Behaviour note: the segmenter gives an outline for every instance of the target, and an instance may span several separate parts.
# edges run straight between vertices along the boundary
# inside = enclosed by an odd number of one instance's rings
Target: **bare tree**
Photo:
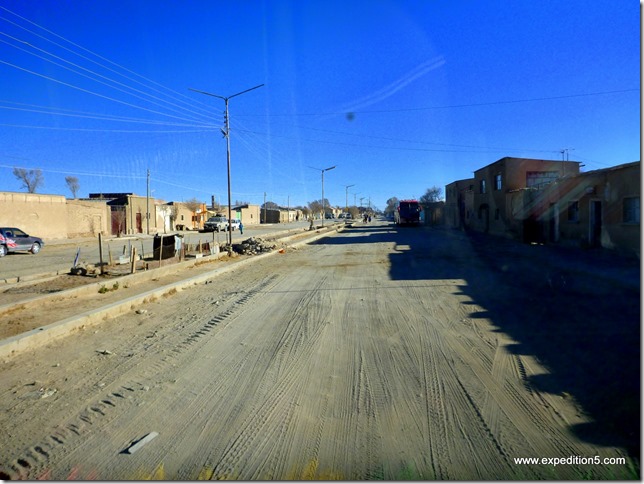
[[[23,183],[22,188],[26,188],[29,193],[35,193],[38,187],[44,184],[44,178],[40,169],[28,170],[24,168],[20,168],[14,167],[13,173],[16,178]]]
[[[398,200],[397,197],[392,197],[386,201],[387,205],[384,211],[385,216],[389,215],[393,215],[395,211],[398,204]]]
[[[77,193],[80,188],[79,181],[77,177],[71,176],[66,176],[65,179],[66,182],[68,187],[72,193],[73,198],[76,199],[77,197]]]
[[[272,201],[268,201],[264,203],[259,207],[263,210],[265,208],[268,210],[275,210],[279,209],[279,208],[278,204]]]
[[[308,203],[308,209],[309,207],[311,217],[312,217],[316,214],[321,214],[322,212],[322,202],[318,200],[313,201]]]
[[[178,216],[179,208],[176,204],[173,204],[170,209],[171,230],[175,230],[175,224]]]
[[[442,188],[434,186],[427,189],[426,193],[420,198],[421,205],[428,205],[434,202],[442,201]]]
[[[126,228],[126,214],[125,207],[120,206],[118,207],[112,207],[112,219],[116,223],[117,233],[118,238],[125,232]]]
[[[187,209],[191,211],[193,215],[192,218],[193,223],[193,227],[194,229],[197,224],[198,226],[196,212],[201,208],[202,204],[202,203],[195,198],[192,198],[184,203]]]

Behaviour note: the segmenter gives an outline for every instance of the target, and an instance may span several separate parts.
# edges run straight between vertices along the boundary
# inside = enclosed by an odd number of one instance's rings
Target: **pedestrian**
[[[243,224],[240,219],[239,227],[240,233],[240,235],[243,235]]]

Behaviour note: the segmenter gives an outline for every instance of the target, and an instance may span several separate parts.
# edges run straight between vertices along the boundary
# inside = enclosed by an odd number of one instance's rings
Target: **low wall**
[[[46,239],[59,239],[68,237],[67,208],[65,196],[11,192],[0,192],[0,225],[19,228],[29,234]]]

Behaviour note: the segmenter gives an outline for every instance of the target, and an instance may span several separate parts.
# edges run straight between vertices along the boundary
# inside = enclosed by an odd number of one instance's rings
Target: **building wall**
[[[611,248],[615,248],[636,254],[641,256],[641,222],[627,222],[624,218],[624,206],[626,198],[638,198],[641,205],[641,163],[637,162],[621,166],[621,168],[612,170],[606,170],[606,184],[604,188],[604,197],[606,201],[603,219],[603,227],[606,235],[602,234],[602,245]]]
[[[550,218],[558,218],[559,232],[559,241],[565,244],[586,247],[598,246],[632,254],[640,255],[640,234],[641,222],[626,222],[624,211],[625,198],[641,198],[641,164],[636,162],[582,174],[561,185],[556,193],[549,193],[549,203],[557,202],[557,210],[550,214]],[[595,208],[599,209],[601,230],[593,230],[595,225],[593,216]],[[571,204],[575,204],[579,208],[571,213]],[[576,217],[571,217],[576,211]]]
[[[68,233],[67,205],[65,196],[55,195],[35,194],[12,192],[0,192],[0,225],[17,227],[29,234],[43,238],[46,244],[47,239],[58,239],[67,238]]]
[[[204,223],[210,216],[205,203],[201,203],[196,212],[191,211],[184,202],[172,202],[168,204],[168,206],[177,208],[170,208],[171,211],[176,211],[176,216],[174,220],[172,230],[199,230],[203,229]],[[227,209],[224,215],[227,216]],[[164,230],[162,226],[160,230]]]
[[[445,186],[445,191],[446,197],[444,211],[444,222],[448,227],[462,229],[467,227],[469,217],[473,210],[473,190],[475,182],[474,178],[459,180]]]
[[[67,236],[71,238],[76,237],[89,237],[96,236],[100,233],[107,236],[110,232],[111,211],[109,206],[107,206],[106,201],[94,201],[71,199],[66,200],[67,214],[67,222],[68,232]]]
[[[260,224],[260,205],[252,205],[248,204],[250,205],[239,207],[233,207],[233,217],[241,220],[244,225],[256,225]]]
[[[424,221],[424,225],[436,226],[445,225],[445,202],[439,201],[440,202],[435,202],[422,206],[422,211],[421,216]]]
[[[515,238],[521,237],[528,219],[533,216],[533,212],[524,209],[524,194],[517,196],[516,191],[527,188],[527,172],[552,172],[554,180],[564,177],[571,177],[579,173],[579,163],[550,160],[505,157],[487,166],[475,171],[473,197],[473,216],[470,220],[470,227],[478,231]],[[497,176],[500,176],[500,186],[497,185]],[[486,186],[483,191],[483,181]]]

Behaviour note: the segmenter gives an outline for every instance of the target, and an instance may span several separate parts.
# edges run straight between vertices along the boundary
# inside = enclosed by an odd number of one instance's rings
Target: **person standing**
[[[240,219],[239,227],[240,233],[240,235],[243,235],[243,224]]]

